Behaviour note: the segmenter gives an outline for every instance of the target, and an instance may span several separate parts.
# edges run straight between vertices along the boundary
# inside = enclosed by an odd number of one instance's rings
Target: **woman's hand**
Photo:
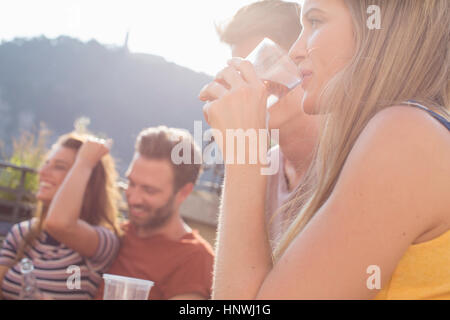
[[[77,164],[82,166],[86,168],[93,169],[99,162],[103,157],[109,153],[112,145],[112,140],[110,139],[106,140],[94,138],[90,138],[85,142],[84,142],[77,155],[77,159],[76,160]]]
[[[44,225],[45,230],[60,242],[85,257],[92,257],[97,251],[99,243],[99,236],[95,228],[80,217],[86,190],[93,170],[103,157],[108,154],[113,140],[104,140],[95,138],[91,138],[84,142],[77,154],[76,160],[53,199],[48,210]],[[100,192],[103,190],[92,190],[89,192]]]
[[[200,94],[200,99],[207,102],[203,109],[207,122],[215,129],[214,136],[216,142],[222,150],[226,165],[219,227],[218,240],[214,279],[214,290],[213,299],[226,299],[232,297],[256,296],[257,290],[246,296],[239,294],[243,287],[255,288],[262,282],[272,266],[270,245],[265,228],[265,197],[267,178],[261,171],[266,164],[266,157],[268,145],[267,140],[264,152],[260,152],[261,142],[259,129],[266,129],[267,110],[266,105],[268,95],[264,84],[257,76],[251,63],[237,57],[229,61],[229,66],[218,74],[215,81],[205,87]],[[236,158],[230,160],[228,152],[243,152],[242,148],[233,148],[226,143],[227,138],[226,134],[229,129],[234,130],[240,129],[244,131],[239,134],[245,134],[245,154],[237,154],[237,159],[244,155],[246,162],[252,164],[249,155],[256,153],[257,165],[244,165],[238,160],[238,165],[233,165]],[[247,139],[252,135],[256,137],[257,145],[254,144],[255,139]],[[245,261],[245,264],[235,262]],[[238,274],[238,279],[232,276]]]
[[[268,95],[264,84],[256,75],[253,65],[249,62],[240,58],[233,58],[228,62],[229,66],[219,72],[214,81],[204,87],[201,91],[199,95],[200,100],[207,101],[203,108],[203,112],[206,120],[214,129],[218,130],[222,133],[222,137],[218,137],[214,135],[216,141],[222,149],[224,155],[224,146],[220,141],[226,137],[226,129],[241,129],[245,132],[249,129],[254,129],[258,135],[258,129],[266,129],[266,119],[267,115],[266,104]]]

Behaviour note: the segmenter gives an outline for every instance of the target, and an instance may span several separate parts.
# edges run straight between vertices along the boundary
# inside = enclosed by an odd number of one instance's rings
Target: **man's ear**
[[[176,199],[178,205],[182,205],[180,204],[185,201],[185,200],[192,192],[194,188],[194,184],[192,183],[187,183],[177,192]]]

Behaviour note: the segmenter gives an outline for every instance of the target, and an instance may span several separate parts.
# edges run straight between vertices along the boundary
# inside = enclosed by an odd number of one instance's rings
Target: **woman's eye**
[[[317,19],[312,18],[308,20],[310,21],[309,22],[313,28],[316,28],[321,22],[321,21]]]
[[[43,164],[42,162],[41,168],[48,166],[50,163],[49,159],[48,161],[47,159]]]

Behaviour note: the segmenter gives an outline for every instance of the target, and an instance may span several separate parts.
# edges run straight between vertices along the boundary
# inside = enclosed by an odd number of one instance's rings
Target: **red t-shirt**
[[[156,235],[145,238],[136,237],[134,225],[127,223],[123,227],[124,233],[121,240],[121,246],[118,256],[107,273],[117,275],[153,281],[155,285],[150,289],[149,300],[162,300],[169,299],[177,295],[194,293],[199,294],[209,299],[211,294],[214,254],[210,245],[195,230],[185,235],[180,239],[175,241],[170,239],[163,235]],[[104,281],[102,281],[97,294],[97,299],[102,299],[103,295]]]

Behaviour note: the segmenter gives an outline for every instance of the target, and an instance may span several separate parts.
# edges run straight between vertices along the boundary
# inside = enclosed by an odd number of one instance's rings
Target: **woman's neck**
[[[295,169],[297,178],[293,181],[297,181],[301,179],[308,168],[311,162],[317,138],[317,124],[313,121],[301,121],[304,114],[284,124],[280,129],[280,137],[279,146],[287,162],[287,165]]]

